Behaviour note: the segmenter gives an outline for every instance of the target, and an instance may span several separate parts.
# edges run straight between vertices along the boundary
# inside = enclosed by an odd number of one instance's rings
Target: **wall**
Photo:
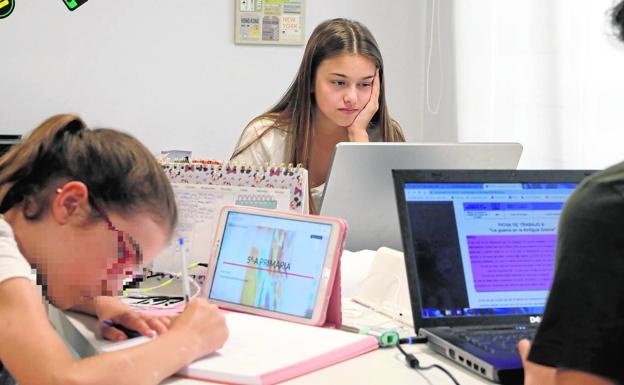
[[[432,0],[426,2],[425,17],[425,37],[424,41],[425,47],[423,54],[424,69],[423,80],[423,109],[421,113],[423,118],[423,133],[420,140],[428,142],[456,142],[458,137],[457,126],[456,81],[455,38],[454,19],[454,3],[444,0]]]
[[[604,168],[623,159],[622,98],[624,91],[624,43],[614,43],[607,12],[615,3],[611,0],[554,0],[545,2],[541,0],[456,0],[453,2],[457,72],[456,88],[458,123],[457,138],[461,141],[517,141],[525,146],[519,168]]]
[[[26,133],[47,116],[61,112],[79,112],[90,125],[120,128],[137,136],[154,152],[172,148],[193,150],[196,156],[219,158],[228,157],[242,129],[249,120],[275,103],[291,82],[298,67],[304,47],[241,46],[233,44],[234,2],[226,0],[194,0],[176,1],[174,10],[171,1],[91,0],[73,13],[69,12],[59,0],[17,0],[15,13],[0,21],[0,35],[3,39],[0,61],[3,76],[0,88],[0,133]],[[424,11],[426,2],[402,0],[381,3],[373,0],[307,0],[306,35],[320,22],[332,17],[346,17],[360,20],[370,28],[380,44],[386,65],[388,99],[391,113],[399,120],[412,140],[423,138]]]

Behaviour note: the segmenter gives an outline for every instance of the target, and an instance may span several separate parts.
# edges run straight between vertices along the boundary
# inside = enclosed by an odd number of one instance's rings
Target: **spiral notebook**
[[[178,208],[179,222],[175,234],[184,238],[189,263],[207,263],[214,235],[216,221],[222,208],[227,205],[237,205],[308,213],[308,171],[302,167],[289,165],[254,165],[224,164],[211,160],[192,160],[188,162],[173,162],[165,160],[161,162],[164,171],[172,184]],[[152,262],[152,270],[163,272],[179,272],[181,268],[178,256],[180,252],[177,242],[174,242]]]

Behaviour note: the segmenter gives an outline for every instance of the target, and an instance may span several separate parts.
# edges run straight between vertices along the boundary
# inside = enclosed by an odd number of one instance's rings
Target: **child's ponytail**
[[[55,142],[67,133],[72,135],[84,130],[86,126],[79,117],[67,114],[53,116],[43,123],[23,142],[14,146],[0,158],[0,213],[4,213],[10,208],[19,203],[26,197],[37,193],[43,181],[41,177],[61,170],[54,170],[54,165],[44,163],[50,152],[54,151]]]
[[[90,130],[79,117],[72,115],[57,115],[48,119],[37,128],[21,143],[16,145],[0,158],[0,214],[24,202],[24,217],[36,221],[47,209],[49,197],[59,184],[73,179],[87,185],[90,201],[123,215],[142,211],[150,214],[172,232],[177,220],[177,211],[171,185],[155,158],[138,140],[127,134],[111,129]]]

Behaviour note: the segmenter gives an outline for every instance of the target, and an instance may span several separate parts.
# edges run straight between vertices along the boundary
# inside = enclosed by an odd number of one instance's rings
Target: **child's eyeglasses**
[[[108,225],[108,229],[117,233],[118,263],[121,264],[132,263],[138,265],[142,264],[142,254],[140,246],[131,236],[122,230],[118,229],[112,222],[104,209],[94,201],[91,201],[91,204]]]

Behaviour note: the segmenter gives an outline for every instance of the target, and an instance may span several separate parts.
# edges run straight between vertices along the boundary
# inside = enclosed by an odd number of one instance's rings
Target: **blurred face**
[[[73,228],[73,233],[68,233],[64,249],[65,256],[64,260],[71,264],[73,268],[49,269],[64,274],[61,282],[53,277],[48,277],[49,286],[64,287],[61,291],[50,290],[50,294],[55,293],[54,300],[60,308],[65,304],[70,306],[87,301],[99,295],[118,295],[124,279],[135,277],[141,264],[152,260],[165,246],[168,239],[166,231],[147,214],[143,214],[127,219],[115,214],[110,214],[109,223],[104,218],[95,223]]]
[[[46,294],[53,304],[62,309],[85,303],[100,295],[118,295],[124,279],[133,277],[140,265],[150,261],[164,248],[169,239],[169,229],[156,222],[151,215],[142,210],[133,210],[128,217],[110,212],[90,201],[87,186],[79,181],[69,181],[60,187],[47,186],[50,191],[46,211],[34,220],[40,206],[36,199],[29,197],[6,212],[4,218],[12,227],[19,250],[32,266],[36,268],[47,290]]]
[[[314,91],[316,103],[316,113],[321,121],[327,121],[336,126],[345,127],[351,125],[359,113],[366,105],[370,98],[372,90],[371,86],[376,72],[376,67],[373,61],[361,55],[349,54],[343,54],[323,60],[317,70],[315,78]]]

